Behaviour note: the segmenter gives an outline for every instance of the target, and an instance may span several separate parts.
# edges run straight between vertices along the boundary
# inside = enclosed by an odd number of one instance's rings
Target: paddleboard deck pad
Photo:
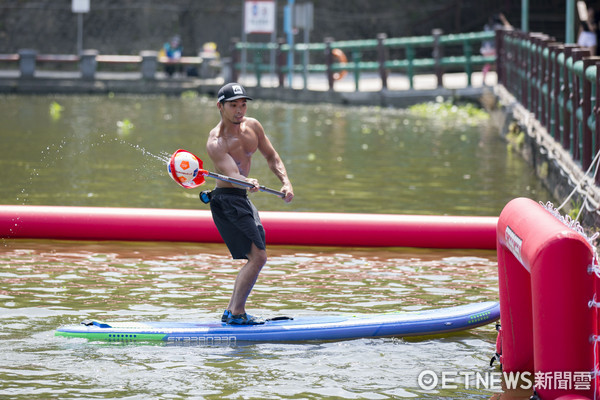
[[[452,307],[411,312],[400,312],[381,314],[344,315],[334,316],[302,316],[268,320],[263,325],[242,326],[228,325],[219,321],[180,322],[176,321],[142,322],[103,322],[95,320],[87,320],[78,325],[64,325],[55,331],[56,336],[85,338],[94,341],[117,342],[153,342],[211,344],[235,344],[239,342],[281,342],[345,340],[363,338],[418,336],[440,334],[469,329],[488,324],[500,318],[499,302],[484,302]]]

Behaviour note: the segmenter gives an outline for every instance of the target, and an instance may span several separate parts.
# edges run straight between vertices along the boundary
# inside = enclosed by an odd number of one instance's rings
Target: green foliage
[[[54,101],[50,104],[49,109],[49,113],[52,119],[56,121],[60,119],[62,110],[64,109],[60,104],[55,101]]]
[[[118,133],[124,135],[125,135],[129,134],[134,127],[134,125],[129,119],[125,119],[122,121],[117,121]]]
[[[521,130],[520,126],[516,122],[512,122],[509,126],[508,131],[506,135],[506,139],[508,143],[507,147],[509,151],[513,149],[519,151],[522,149],[525,142],[525,132]]]
[[[485,121],[489,120],[489,114],[485,111],[470,103],[459,105],[454,104],[450,101],[440,101],[436,102],[427,102],[414,105],[408,108],[409,113],[422,118],[431,118],[440,120],[451,121],[463,124],[467,124],[473,126]]]
[[[577,220],[578,217],[581,209],[582,204],[581,200],[575,201],[576,200],[571,200],[570,209],[567,215],[569,215],[573,220]]]
[[[181,98],[184,99],[194,99],[198,97],[199,96],[197,91],[191,90],[186,90],[181,93]]]

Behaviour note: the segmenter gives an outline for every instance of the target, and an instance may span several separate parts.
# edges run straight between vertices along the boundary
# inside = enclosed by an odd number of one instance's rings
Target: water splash
[[[133,144],[121,139],[115,139],[120,143],[128,145],[132,148],[142,153],[144,156],[153,158],[160,161],[165,164],[169,162],[171,155],[165,151],[161,151],[158,155],[151,152],[145,148],[137,144]]]
[[[164,166],[169,162],[171,155],[167,150],[156,153],[138,144],[132,143],[122,138],[103,133],[91,140],[84,138],[77,142],[66,136],[56,143],[49,144],[41,150],[38,156],[32,158],[38,160],[34,163],[26,165],[30,171],[17,195],[16,200],[18,204],[25,205],[36,203],[34,188],[48,185],[57,178],[52,174],[62,173],[65,177],[67,182],[72,185],[73,191],[69,194],[75,196],[77,191],[84,190],[84,197],[91,198],[96,196],[98,189],[87,188],[93,185],[95,175],[98,169],[111,171],[114,167],[108,162],[103,163],[101,157],[96,161],[96,152],[105,147],[113,145],[125,146],[143,155],[144,161],[134,160],[131,165],[131,173],[126,174],[126,179],[141,182],[150,182],[156,179],[157,174],[162,173]],[[65,169],[61,172],[57,172],[57,167]],[[74,142],[78,147],[74,148]],[[89,164],[85,161],[89,159]]]

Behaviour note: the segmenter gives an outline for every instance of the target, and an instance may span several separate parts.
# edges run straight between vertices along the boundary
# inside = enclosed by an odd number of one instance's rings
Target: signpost
[[[295,5],[295,0],[288,0],[287,4],[284,8],[284,17],[283,24],[289,50],[287,59],[288,73],[288,86],[292,88],[294,60],[294,36],[300,28],[304,30],[304,40],[306,47],[304,54],[304,88],[307,89],[307,75],[309,50],[308,52],[309,34],[313,27],[313,3],[309,2]],[[243,18],[242,43],[247,43],[247,34],[271,34],[271,44],[273,44],[271,51],[271,73],[275,78],[275,48],[277,28],[277,0],[244,0],[243,9]],[[241,74],[244,78],[246,74],[247,58],[247,49],[242,47],[241,57],[242,69]]]
[[[276,24],[275,21],[275,16],[276,4],[274,0],[245,0],[244,17],[244,33],[274,33]]]
[[[72,0],[72,12],[78,14],[78,25],[77,48],[77,54],[81,56],[83,45],[83,13],[88,13],[90,10],[90,0]]]
[[[304,35],[304,42],[305,46],[303,64],[303,72],[304,90],[307,90],[308,76],[309,52],[308,47],[310,30],[313,30],[313,18],[314,8],[312,2],[308,2],[296,5],[294,12],[294,27],[303,29]]]
[[[242,43],[247,43],[247,34],[271,34],[271,43],[276,43],[276,14],[277,4],[276,0],[244,0],[243,17]],[[242,76],[246,75],[247,55],[247,50],[243,47],[241,56],[242,68]],[[275,50],[272,49],[270,54],[272,74],[274,75],[275,69]]]

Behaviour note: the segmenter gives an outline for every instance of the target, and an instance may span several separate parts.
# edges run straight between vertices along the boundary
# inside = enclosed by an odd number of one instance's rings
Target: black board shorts
[[[211,192],[210,206],[213,220],[221,236],[234,259],[247,259],[253,242],[259,249],[266,250],[265,232],[259,217],[258,211],[248,198],[246,189],[232,188],[217,188]]]

